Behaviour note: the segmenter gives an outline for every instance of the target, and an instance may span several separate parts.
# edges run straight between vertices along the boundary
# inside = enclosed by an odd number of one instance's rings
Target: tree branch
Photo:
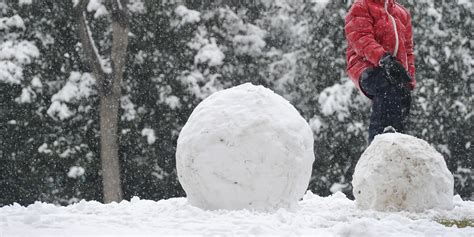
[[[112,50],[111,55],[113,72],[116,79],[113,83],[114,83],[113,90],[120,90],[116,86],[122,84],[123,73],[125,64],[127,48],[128,46],[129,21],[127,9],[127,0],[110,0],[112,8]]]
[[[85,61],[89,64],[92,69],[97,81],[98,81],[99,89],[102,93],[104,90],[103,85],[105,84],[107,79],[107,75],[104,70],[101,63],[101,59],[98,51],[96,47],[86,18],[86,14],[85,10],[89,1],[87,0],[80,0],[77,5],[73,6],[73,11],[78,25],[78,29],[83,49],[85,52],[87,58]]]

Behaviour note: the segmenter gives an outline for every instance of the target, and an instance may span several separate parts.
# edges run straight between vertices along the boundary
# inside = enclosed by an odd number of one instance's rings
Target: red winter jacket
[[[415,73],[415,59],[413,51],[413,40],[411,20],[411,16],[407,10],[393,0],[356,0],[346,16],[345,21],[345,33],[348,44],[346,55],[347,65],[347,72],[358,88],[360,88],[359,82],[360,76],[365,69],[372,67],[378,66],[379,61],[385,53],[392,53],[406,68],[413,79],[410,85],[413,89],[416,83],[414,75]]]

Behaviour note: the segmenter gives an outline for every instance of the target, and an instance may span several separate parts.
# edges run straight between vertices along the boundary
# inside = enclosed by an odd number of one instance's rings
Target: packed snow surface
[[[191,204],[206,209],[237,209],[274,210],[282,207],[291,209],[301,199],[308,186],[314,159],[312,131],[308,124],[288,101],[266,88],[248,83],[235,87],[214,93],[197,106],[179,135],[176,155],[178,176]]]
[[[21,236],[161,236],[193,235],[208,236],[243,236],[254,235],[277,236],[294,236],[298,235],[315,236],[362,236],[366,237],[391,236],[463,236],[467,237],[474,236],[474,228],[470,227],[466,228],[446,227],[436,222],[436,220],[459,220],[474,219],[474,202],[464,201],[458,196],[454,196],[454,210],[428,210],[421,213],[399,212],[381,212],[358,209],[352,201],[339,192],[329,197],[320,197],[308,192],[295,211],[281,209],[271,213],[258,212],[246,210],[228,210],[206,211],[188,204],[186,198],[179,198],[157,201],[141,200],[137,198],[119,203],[103,204],[93,201],[88,202],[84,201],[65,207],[61,207],[39,202],[24,208],[17,204],[0,208],[0,236],[16,237]]]
[[[355,168],[353,179],[353,190],[358,206],[363,209],[421,211],[432,208],[449,209],[453,207],[452,199],[454,184],[453,176],[448,169],[442,155],[438,152],[425,141],[412,136],[399,133],[389,133],[376,136],[373,142],[362,155]]]

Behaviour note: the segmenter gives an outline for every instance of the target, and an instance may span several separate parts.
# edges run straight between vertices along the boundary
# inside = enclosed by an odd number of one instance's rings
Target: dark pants
[[[386,127],[391,126],[398,132],[403,133],[405,128],[411,105],[411,93],[409,89],[400,87],[390,84],[384,69],[379,67],[368,69],[361,75],[360,84],[361,88],[372,100],[372,112],[370,117],[369,134],[368,140],[370,144],[376,135],[383,133]]]

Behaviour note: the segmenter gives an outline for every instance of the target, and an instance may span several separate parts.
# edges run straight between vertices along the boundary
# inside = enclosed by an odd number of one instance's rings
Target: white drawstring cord
[[[395,40],[396,40],[395,44],[395,48],[393,54],[396,58],[396,56],[398,52],[399,44],[399,40],[397,27],[396,22],[393,16],[389,13],[388,8],[388,0],[385,0],[385,4],[384,8],[390,19],[391,19],[395,34]]]

